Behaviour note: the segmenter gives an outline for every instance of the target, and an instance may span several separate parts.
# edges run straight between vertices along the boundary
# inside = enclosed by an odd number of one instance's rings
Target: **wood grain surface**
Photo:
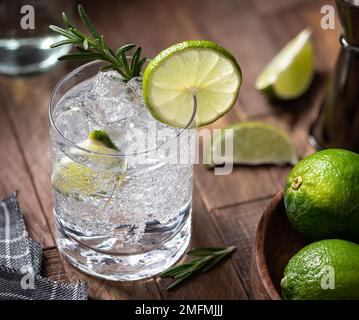
[[[91,1],[82,0],[90,16],[112,46],[116,47],[128,42],[134,42],[142,46],[145,54],[152,57],[173,43],[189,39],[207,39],[215,41],[227,48],[236,56],[243,70],[244,80],[237,105],[230,113],[209,127],[219,128],[239,120],[252,119],[268,122],[282,128],[291,136],[301,157],[314,152],[308,142],[308,129],[312,119],[316,116],[328,73],[333,68],[338,50],[339,24],[336,30],[321,30],[320,25],[320,7],[325,4],[333,4],[331,0],[152,0]],[[89,280],[90,298],[97,299],[247,299],[251,297],[250,287],[249,264],[256,228],[264,208],[269,201],[283,186],[285,177],[291,168],[270,166],[250,167],[237,167],[230,176],[217,176],[199,164],[195,168],[195,182],[193,217],[193,238],[191,246],[211,246],[234,245],[238,248],[231,258],[207,274],[200,274],[173,291],[166,290],[170,280],[162,280],[156,277],[145,281],[125,283],[116,283],[95,279],[78,272],[61,258],[55,248],[50,177],[50,166],[47,106],[51,92],[56,84],[76,63],[62,63],[46,74],[23,78],[0,77],[0,198],[15,190],[19,190],[21,206],[31,237],[41,242],[45,248],[43,274],[53,279],[65,281]],[[285,43],[306,27],[312,29],[315,43],[317,75],[309,92],[302,98],[290,103],[269,103],[254,87],[255,80],[259,73]]]

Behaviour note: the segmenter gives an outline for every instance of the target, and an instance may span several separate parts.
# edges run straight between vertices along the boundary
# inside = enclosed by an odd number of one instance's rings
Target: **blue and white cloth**
[[[42,248],[40,243],[29,238],[20,209],[17,197],[17,193],[12,193],[9,197],[0,201],[0,300],[83,300],[87,299],[87,282],[81,282],[68,284],[52,281],[41,276]]]

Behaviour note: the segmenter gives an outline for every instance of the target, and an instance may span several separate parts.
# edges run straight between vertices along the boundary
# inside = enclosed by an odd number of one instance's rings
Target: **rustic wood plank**
[[[70,281],[68,276],[65,271],[62,262],[61,257],[56,247],[49,247],[43,250],[42,268],[41,269],[41,275],[54,281],[64,282],[68,282]]]
[[[280,187],[277,183],[278,179],[276,178],[273,166],[259,166],[255,167],[247,166],[235,166],[232,173],[229,175],[215,175],[214,170],[209,170],[202,165],[197,165],[195,169],[196,184],[208,210],[212,211],[219,208],[231,206],[236,204],[243,203],[275,195],[280,188]]]
[[[232,259],[229,259],[209,272],[204,274],[198,274],[178,287],[168,291],[166,289],[173,280],[169,279],[164,279],[156,278],[164,299],[248,299],[247,292],[238,276],[233,265]],[[190,244],[190,248],[195,247],[220,247],[227,244],[220,236],[217,231],[211,215],[205,208],[204,204],[200,199],[196,190],[194,191],[193,214],[193,224],[192,239]],[[181,262],[191,260],[186,256],[182,258]]]
[[[19,190],[19,196],[20,206],[23,212],[25,222],[27,226],[30,237],[41,242],[45,246],[51,246],[54,242],[36,193],[32,179],[28,169],[28,165],[25,159],[15,131],[12,122],[7,113],[7,109],[11,107],[10,101],[2,94],[3,90],[3,86],[1,86],[0,93],[0,145],[2,149],[0,153],[0,197],[4,197],[15,190]]]
[[[247,288],[250,288],[250,260],[257,226],[264,209],[271,198],[261,200],[224,209],[215,210],[214,214],[216,223],[219,227],[220,232],[226,246],[233,245],[238,247],[233,256],[233,263],[242,280],[245,284]]]
[[[259,15],[263,16],[274,15],[277,17],[282,15],[283,11],[290,10],[299,10],[310,0],[283,0],[269,1],[257,0],[253,0],[251,1],[254,7],[256,12]]]

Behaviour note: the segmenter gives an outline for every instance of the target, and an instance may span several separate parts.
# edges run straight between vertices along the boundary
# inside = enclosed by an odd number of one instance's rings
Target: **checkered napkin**
[[[66,284],[57,282],[44,278],[39,275],[41,267],[42,255],[42,248],[40,243],[28,238],[28,236],[19,205],[16,193],[12,193],[8,198],[0,201],[0,300],[83,300],[87,299],[87,284],[82,282],[71,284]]]

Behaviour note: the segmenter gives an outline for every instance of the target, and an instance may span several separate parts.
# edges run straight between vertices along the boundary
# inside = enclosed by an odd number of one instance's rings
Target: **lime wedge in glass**
[[[314,73],[314,51],[313,44],[311,40],[311,32],[306,29],[299,34],[282,49],[282,50],[262,72],[258,77],[255,84],[256,88],[261,91],[270,98],[278,98],[284,100],[288,100],[298,98],[306,92],[312,81]]]
[[[227,128],[221,130],[221,134],[214,137],[212,144],[205,154],[204,163],[209,167],[214,167],[214,163],[212,159],[215,158],[215,154],[219,155],[224,163],[228,163],[248,165],[255,165],[270,164],[283,165],[288,163],[293,165],[298,162],[297,154],[293,145],[290,139],[285,132],[271,125],[260,122],[246,122],[242,122],[233,124]],[[225,129],[233,129],[233,158],[226,157],[225,146],[226,148],[226,138]],[[231,144],[227,143],[227,146]]]
[[[197,127],[214,122],[233,107],[237,99],[242,79],[241,70],[233,55],[225,49],[210,41],[186,41],[174,45],[162,52],[149,63],[144,73],[143,82],[143,92],[144,100],[151,113],[157,120],[176,127],[185,127],[188,123],[193,112],[193,95],[197,95],[198,107],[195,119]]]
[[[88,139],[80,145],[84,149],[91,151],[96,153],[89,153],[85,151],[77,150],[73,150],[72,154],[73,158],[81,159],[81,163],[75,161],[65,156],[57,165],[54,170],[52,177],[54,188],[61,193],[65,195],[71,195],[80,198],[84,196],[103,196],[107,194],[123,181],[123,174],[125,165],[124,160],[117,157],[105,156],[108,155],[116,155],[118,151],[117,147],[113,144],[106,132],[98,130],[91,132]]]

